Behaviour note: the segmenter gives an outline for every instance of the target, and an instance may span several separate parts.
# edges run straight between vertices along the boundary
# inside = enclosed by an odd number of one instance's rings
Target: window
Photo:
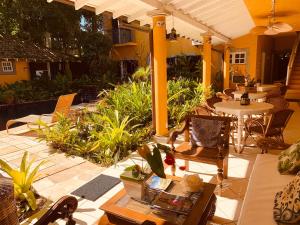
[[[230,56],[230,63],[233,64],[245,64],[246,62],[246,52],[233,52],[235,53],[231,53]]]
[[[2,71],[5,72],[13,72],[13,67],[12,62],[8,61],[2,61]]]

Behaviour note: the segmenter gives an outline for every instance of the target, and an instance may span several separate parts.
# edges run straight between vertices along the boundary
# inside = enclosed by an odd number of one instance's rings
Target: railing
[[[116,44],[122,44],[130,42],[134,42],[134,32],[131,30],[130,29],[118,28],[113,30],[113,43]]]
[[[300,41],[300,32],[297,32],[297,36],[294,44],[292,50],[289,61],[287,70],[286,85],[287,87],[289,84],[291,73],[293,69],[294,63],[297,53],[298,48]]]

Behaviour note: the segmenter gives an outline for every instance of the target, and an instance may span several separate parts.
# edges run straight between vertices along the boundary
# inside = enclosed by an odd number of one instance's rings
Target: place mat
[[[80,187],[76,190],[71,193],[72,194],[83,198],[91,201],[95,201],[96,200],[107,192],[119,183],[120,183],[120,179],[102,174]]]

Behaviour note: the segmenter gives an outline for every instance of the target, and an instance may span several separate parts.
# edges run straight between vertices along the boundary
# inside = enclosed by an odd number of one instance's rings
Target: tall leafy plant
[[[32,159],[29,163],[27,159],[28,155],[28,152],[25,152],[22,158],[22,159],[19,170],[15,169],[8,165],[5,161],[0,159],[0,168],[5,172],[13,179],[14,189],[15,198],[18,200],[22,201],[26,201],[32,210],[34,210],[37,208],[35,194],[32,185],[36,178],[39,170],[41,166],[46,162],[44,161],[40,162],[36,167],[32,169],[32,164],[35,162]]]

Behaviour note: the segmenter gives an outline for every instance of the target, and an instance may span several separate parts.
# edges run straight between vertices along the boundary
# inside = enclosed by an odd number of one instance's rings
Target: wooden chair
[[[285,145],[284,141],[283,132],[288,122],[294,111],[290,109],[285,109],[272,113],[267,123],[265,125],[262,118],[255,118],[248,119],[245,123],[245,132],[244,145],[245,145],[248,137],[250,136],[257,135],[258,139],[265,138],[275,138],[277,142],[278,141]]]
[[[43,121],[49,125],[53,124],[57,122],[58,116],[58,114],[62,115],[66,115],[65,116],[69,114],[72,103],[76,94],[77,93],[72,93],[74,94],[63,95],[59,97],[54,111],[52,114],[34,115],[30,115],[23,117],[15,119],[9,120],[7,121],[6,126],[7,133],[10,126],[18,122],[27,124],[28,128],[31,125],[36,125],[39,120]]]
[[[191,115],[186,117],[183,125],[181,129],[176,130],[171,133],[168,142],[174,152],[174,157],[180,159],[184,159],[188,170],[188,161],[203,162],[203,163],[214,164],[218,166],[218,172],[217,176],[219,185],[222,185],[223,178],[227,178],[228,174],[228,164],[229,146],[229,142],[230,126],[231,118],[227,117],[214,116],[198,115]],[[180,144],[177,148],[173,147],[178,136],[184,133],[184,142]],[[203,144],[195,143],[195,137],[199,138],[199,132],[202,138],[212,137],[214,138],[207,138],[211,140],[206,140],[207,143]],[[173,168],[174,174],[175,176],[175,168]]]
[[[234,94],[232,93],[236,91],[237,90],[230,88],[226,88],[228,89],[224,89],[223,92],[225,95],[230,96],[233,100],[234,98]]]

